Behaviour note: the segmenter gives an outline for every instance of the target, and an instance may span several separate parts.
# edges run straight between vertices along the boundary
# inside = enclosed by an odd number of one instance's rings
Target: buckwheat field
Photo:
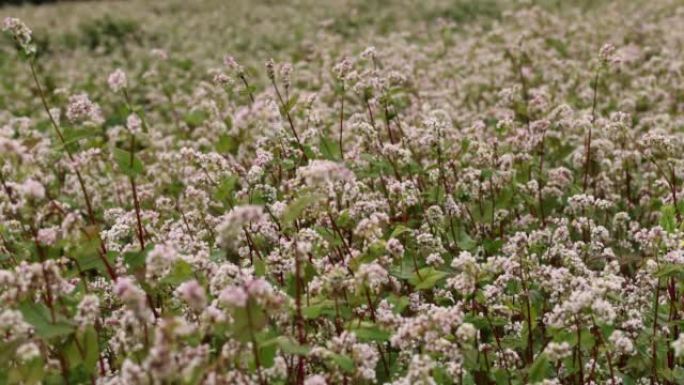
[[[0,384],[183,385],[525,385],[684,385],[684,3],[676,0],[627,1],[380,0],[249,0],[141,1],[68,2],[1,7],[3,36],[0,40]]]

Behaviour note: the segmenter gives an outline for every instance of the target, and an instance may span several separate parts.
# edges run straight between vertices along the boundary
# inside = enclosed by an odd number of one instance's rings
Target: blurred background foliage
[[[0,9],[0,17],[13,16],[24,20],[33,30],[48,88],[69,84],[76,88],[97,92],[93,82],[116,67],[143,72],[149,64],[151,50],[157,48],[170,52],[170,64],[178,70],[178,84],[189,84],[206,78],[209,69],[220,67],[223,55],[234,55],[248,70],[253,77],[264,77],[263,64],[266,59],[303,63],[317,61],[320,68],[344,55],[356,55],[359,48],[373,45],[380,48],[394,38],[418,45],[430,40],[446,38],[440,31],[441,25],[449,25],[449,39],[457,39],[458,33],[472,33],[497,26],[506,12],[520,6],[521,1],[503,0],[304,0],[170,0],[88,1],[4,0]],[[589,15],[600,15],[604,7],[620,8],[625,14],[644,5],[644,0],[527,0],[525,4],[536,3],[560,16],[584,11]],[[0,85],[7,89],[1,95],[7,95],[30,84],[24,66],[17,66],[12,54],[14,49],[8,38],[0,41]],[[321,58],[316,49],[323,35],[327,45],[334,45],[336,58]],[[596,23],[596,36],[607,35],[600,23]],[[659,4],[663,12],[667,12],[667,5]],[[6,107],[0,95],[0,108]]]

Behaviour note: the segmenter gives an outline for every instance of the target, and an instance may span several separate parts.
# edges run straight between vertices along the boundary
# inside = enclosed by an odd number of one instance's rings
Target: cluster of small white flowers
[[[379,264],[374,262],[367,264],[362,264],[358,269],[356,273],[356,280],[362,285],[367,285],[371,290],[375,291],[381,288],[381,285],[388,283],[389,279],[387,278],[389,277],[388,272]]]
[[[100,315],[100,301],[98,296],[93,294],[89,294],[84,296],[80,303],[78,305],[76,314],[73,319],[78,323],[80,327],[84,327],[89,325],[93,325],[97,322]]]
[[[42,200],[45,196],[45,189],[41,183],[32,179],[28,179],[19,186],[19,190],[23,197],[27,199]]]
[[[131,133],[136,134],[140,134],[142,131],[142,121],[138,115],[134,113],[135,114],[130,114],[127,118],[126,122],[126,126]]]
[[[19,359],[19,360],[23,362],[30,361],[35,358],[40,357],[41,353],[39,347],[33,342],[29,342],[22,345],[17,348],[16,355]]]
[[[455,336],[461,341],[465,343],[472,341],[476,338],[478,332],[476,328],[472,324],[468,323],[463,323],[457,328]]]
[[[404,2],[349,2],[343,7],[311,7],[308,1],[287,2],[275,8],[198,0],[161,7],[138,1],[106,24],[94,37],[59,38],[69,23],[50,23],[50,33],[33,32],[18,19],[5,18],[8,47],[0,47],[3,54],[19,49],[19,60],[1,60],[0,70],[9,81],[0,96],[0,242],[0,374],[17,383],[90,382],[97,385],[208,384],[386,384],[391,385],[509,383],[562,384],[679,383],[684,356],[681,267],[684,263],[684,148],[682,88],[684,7],[667,0],[655,0],[640,8],[624,0],[558,7],[530,1],[473,7],[471,20],[460,22],[460,6],[437,0],[397,13]],[[70,3],[75,19],[97,17],[100,8]],[[119,162],[122,149],[136,160],[134,175]],[[225,11],[241,12],[244,7],[254,14],[233,18],[227,35]],[[232,55],[216,61],[217,46],[228,46]],[[274,50],[263,71],[264,43]],[[54,11],[51,7],[30,17],[38,21]],[[358,44],[370,37],[378,48]]]
[[[116,69],[115,71],[111,73],[108,77],[107,82],[110,88],[114,92],[118,92],[126,87],[127,87],[127,77],[124,71],[120,69]]]
[[[681,333],[677,339],[671,343],[671,346],[674,351],[674,353],[676,357],[680,357],[684,356],[684,333]]]
[[[146,279],[154,285],[155,281],[167,275],[170,271],[174,264],[180,257],[176,249],[172,246],[168,244],[158,244],[147,254],[146,265]]]
[[[261,206],[251,205],[246,205],[233,208],[224,218],[222,222],[217,226],[216,230],[219,236],[218,240],[219,244],[227,246],[234,244],[235,238],[239,236],[245,226],[261,221],[264,217],[263,209]]]
[[[0,312],[0,329],[2,332],[2,337],[3,341],[17,340],[27,336],[33,329],[31,325],[25,321],[21,311],[7,309]]]
[[[19,19],[11,17],[6,17],[3,21],[2,31],[7,31],[11,34],[13,38],[21,48],[26,55],[32,55],[36,53],[36,48],[32,41],[32,31]]]
[[[556,343],[558,342],[550,342],[544,350],[544,355],[545,353],[550,360],[555,362],[563,359],[569,356],[572,352],[570,344],[566,342]]]
[[[190,281],[186,281],[177,287],[176,292],[181,299],[191,308],[195,310],[201,310],[205,307],[207,300],[206,294],[204,289],[195,279]]]
[[[335,162],[324,160],[312,160],[308,166],[300,168],[296,171],[301,179],[308,185],[319,185],[334,182],[342,182],[349,181],[354,179],[354,174],[349,171],[344,165]]]
[[[327,385],[327,383],[325,379],[322,375],[317,374],[315,375],[310,376],[304,381],[304,385]]]
[[[39,229],[36,238],[39,243],[43,245],[53,245],[57,241],[58,235],[58,228],[55,226],[52,227]]]
[[[631,355],[634,351],[634,347],[632,342],[621,330],[616,330],[610,335],[609,340],[610,342],[618,354],[627,355]]]
[[[119,300],[132,310],[137,316],[144,318],[149,316],[148,309],[148,305],[145,292],[135,283],[134,279],[127,277],[119,277],[116,282],[113,289],[113,293],[117,298]]]
[[[66,113],[66,117],[73,123],[89,123],[97,125],[102,124],[104,120],[99,106],[90,100],[87,94],[83,93],[69,96],[69,102]]]

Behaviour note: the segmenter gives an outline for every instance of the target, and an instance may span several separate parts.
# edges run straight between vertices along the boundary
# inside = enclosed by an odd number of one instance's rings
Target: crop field
[[[45,4],[0,5],[0,333],[0,385],[684,385],[684,1],[680,0],[287,0],[134,0],[130,1],[58,1]]]

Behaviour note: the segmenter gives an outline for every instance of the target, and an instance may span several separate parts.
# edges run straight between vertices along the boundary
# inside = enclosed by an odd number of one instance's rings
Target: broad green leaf
[[[193,269],[191,265],[187,262],[183,260],[178,260],[174,265],[172,270],[167,276],[162,279],[162,282],[169,285],[176,286],[194,277],[193,273]]]
[[[143,267],[145,264],[147,253],[155,246],[152,244],[148,244],[145,249],[146,250],[140,251],[141,250],[133,251],[129,251],[124,254],[124,260],[129,267],[134,270],[138,268]]]
[[[348,373],[353,373],[355,369],[355,364],[352,358],[346,355],[340,354],[331,354],[331,358],[335,364],[341,368],[344,371]]]
[[[409,303],[410,302],[408,297],[404,295],[405,296],[398,296],[394,294],[391,294],[387,299],[388,302],[393,305],[393,309],[392,309],[396,314],[400,314],[408,307]]]
[[[266,315],[260,305],[257,304],[250,300],[246,307],[240,307],[232,309],[233,323],[233,336],[237,339],[244,342],[250,341],[252,335],[262,329],[266,325],[267,321]]]
[[[544,353],[538,355],[530,367],[528,374],[528,382],[533,383],[540,382],[546,378],[547,372],[549,365],[548,359]]]
[[[413,276],[408,281],[418,290],[430,289],[436,285],[441,279],[445,278],[449,274],[446,272],[437,270],[432,267],[424,267],[426,268],[419,269],[417,274],[414,272]]]
[[[24,341],[23,339],[15,339],[7,342],[0,342],[0,362],[9,362],[9,360],[13,358],[16,350]]]
[[[335,140],[328,137],[321,137],[320,140],[319,149],[324,158],[326,159],[335,161],[340,159],[340,151],[339,142]]]
[[[684,280],[684,265],[678,264],[662,264],[656,273],[656,277],[677,277]]]
[[[315,305],[307,306],[302,308],[302,316],[305,318],[310,319],[314,319],[318,317],[321,313],[323,309],[323,304],[318,304],[320,305]]]
[[[88,127],[87,129],[71,130],[65,130],[63,134],[64,136],[64,143],[60,144],[57,149],[60,151],[64,150],[66,148],[70,148],[74,147],[73,145],[77,143],[81,140],[99,135],[97,131]]]
[[[199,126],[208,118],[208,114],[206,112],[199,110],[195,110],[184,115],[183,120],[190,128],[194,128]]]
[[[397,225],[394,229],[390,235],[390,238],[396,238],[405,233],[408,233],[412,231],[411,229],[403,225]]]
[[[220,136],[218,141],[215,147],[217,152],[222,153],[229,153],[233,154],[237,153],[238,147],[239,149],[239,144],[237,140],[232,136],[224,134]]]
[[[19,305],[19,308],[25,320],[34,327],[37,334],[41,337],[47,339],[68,335],[74,332],[75,328],[73,325],[65,321],[58,320],[52,323],[49,309],[41,303],[29,302],[25,302]]]
[[[462,228],[459,232],[459,238],[457,242],[457,244],[460,249],[469,251],[474,249],[477,245],[477,244]]]
[[[283,353],[290,354],[301,355],[305,355],[309,353],[310,349],[308,346],[300,344],[291,337],[284,336],[280,336],[266,342],[266,345],[275,345],[279,347]]]
[[[143,164],[142,163],[137,156],[136,156],[129,151],[118,148],[113,148],[113,154],[114,158],[117,164],[123,173],[128,176],[133,177],[142,174],[144,170]]]
[[[259,354],[260,362],[262,366],[267,368],[273,366],[274,361],[277,351],[277,346],[270,344],[265,345],[259,345]]]
[[[40,384],[43,379],[45,375],[45,365],[42,358],[34,358],[27,364],[21,368],[23,374],[23,378],[22,385],[36,385]]]
[[[232,175],[223,179],[220,183],[213,195],[214,199],[221,202],[231,201],[234,192],[237,186],[238,178]]]
[[[83,334],[84,356],[84,367],[88,373],[94,373],[98,360],[100,352],[98,342],[97,333],[93,326],[88,326],[85,330]]]
[[[358,327],[350,329],[353,331],[357,338],[363,341],[371,341],[384,342],[389,340],[392,334],[388,331],[382,329],[375,325],[371,323],[362,323],[362,325]]]
[[[258,258],[253,261],[254,274],[257,276],[262,277],[266,276],[266,263],[262,260]]]

